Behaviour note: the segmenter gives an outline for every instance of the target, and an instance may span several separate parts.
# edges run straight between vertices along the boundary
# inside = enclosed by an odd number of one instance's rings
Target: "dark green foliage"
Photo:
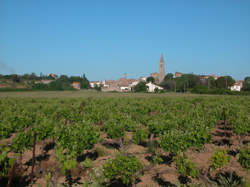
[[[134,143],[139,144],[143,142],[147,139],[148,135],[147,131],[143,129],[137,129],[133,134],[132,138],[133,138]]]
[[[172,73],[168,73],[166,76],[165,74],[164,81],[171,80],[173,79],[174,75]]]
[[[250,92],[239,92],[228,90],[230,89],[216,88],[210,89],[206,86],[195,86],[191,91],[191,93],[200,94],[204,94],[221,95],[250,95]]]
[[[239,187],[237,186],[244,187],[248,187],[249,185],[249,183],[245,182],[241,177],[237,176],[235,172],[231,173],[233,172],[226,172],[224,173],[220,173],[216,178],[217,184],[222,187]]]
[[[244,80],[243,84],[243,88],[241,88],[245,91],[250,91],[250,77],[246,77]]]
[[[94,89],[98,91],[101,91],[102,87],[95,84]]]
[[[174,80],[163,80],[161,84],[159,85],[161,86],[165,89],[169,91],[175,91],[176,89],[176,81]]]
[[[155,81],[154,77],[150,76],[151,77],[147,77],[146,82],[149,83],[149,82],[154,83]]]
[[[90,85],[88,80],[85,75],[84,73],[81,81],[80,79],[81,90],[82,89],[86,89],[90,88]]]
[[[147,92],[148,87],[147,87],[145,82],[140,82],[135,86],[133,87],[133,91],[136,92]]]
[[[216,87],[222,89],[227,89],[235,83],[235,80],[230,76],[222,76],[224,77],[220,77],[215,81],[216,83]]]
[[[127,155],[119,154],[120,155],[116,155],[115,159],[112,159],[106,162],[103,166],[104,171],[103,173],[106,178],[110,181],[113,179],[118,179],[120,178],[123,183],[128,185],[129,184],[134,184],[136,180],[139,176],[134,176],[134,174],[138,171],[144,167],[142,165],[136,157],[131,155]]]
[[[237,155],[237,158],[240,163],[242,166],[244,168],[248,170],[250,169],[250,148],[248,147],[244,147],[244,149],[243,147]]]

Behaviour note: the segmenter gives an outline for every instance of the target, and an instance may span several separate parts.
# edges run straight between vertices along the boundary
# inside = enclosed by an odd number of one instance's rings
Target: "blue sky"
[[[157,71],[161,53],[164,53],[166,73],[179,71],[185,73],[230,75],[237,79],[242,79],[246,76],[250,76],[250,0],[244,0],[125,0],[0,0],[0,73],[4,74],[15,73],[21,74],[34,72],[39,75],[41,71],[45,74],[51,73],[73,75],[82,75],[84,72],[89,80],[117,79],[127,72],[128,78],[137,78],[141,76],[147,76],[151,73]]]

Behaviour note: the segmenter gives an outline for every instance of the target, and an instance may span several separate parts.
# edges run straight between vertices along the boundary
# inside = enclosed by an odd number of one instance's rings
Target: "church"
[[[160,83],[164,80],[165,74],[165,65],[164,61],[163,54],[161,54],[159,66],[159,73],[156,72],[151,74],[151,76],[155,79],[155,83],[159,84]]]

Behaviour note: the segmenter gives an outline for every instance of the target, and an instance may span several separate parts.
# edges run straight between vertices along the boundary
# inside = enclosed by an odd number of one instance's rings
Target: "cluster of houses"
[[[138,79],[127,79],[125,73],[124,77],[117,80],[111,80],[95,81],[91,81],[90,84],[91,88],[98,87],[102,87],[102,91],[107,92],[112,91],[125,92],[132,91],[132,88],[142,81],[146,82],[146,77],[141,77],[137,80]],[[241,90],[243,86],[243,82],[244,81],[240,80],[238,81],[237,81],[230,87],[231,91],[241,91]],[[157,85],[150,82],[146,84],[148,88],[148,92],[154,92],[156,88],[158,90],[163,90],[163,88]],[[216,80],[221,76],[213,75],[203,75],[202,78],[203,80],[210,78],[208,77],[212,77]],[[183,74],[180,72],[176,72],[175,75],[176,79],[178,77],[181,77]],[[152,73],[151,76],[154,75],[156,75],[156,73]]]
[[[100,87],[103,92],[117,91],[118,92],[128,92],[132,91],[133,87],[137,85],[138,83],[142,81],[146,82],[146,77],[141,77],[138,79],[127,79],[127,77],[125,73],[124,77],[117,80],[112,80],[94,81],[90,81],[90,86],[91,88]],[[231,91],[241,91],[241,90],[243,86],[243,82],[244,81],[241,80],[237,81],[230,87]],[[155,92],[156,88],[158,90],[163,90],[163,88],[151,82],[150,82],[145,85],[148,87],[148,92]],[[202,78],[205,79],[209,79],[207,78],[212,77],[216,80],[220,77],[216,75],[203,75]],[[73,82],[72,84],[72,88],[80,90],[80,83],[78,82]],[[55,80],[38,80],[40,81],[35,81],[35,83],[39,83],[48,84]],[[181,77],[183,74],[180,72],[176,72],[174,77]],[[152,73],[151,76],[154,75],[157,79],[157,73]],[[52,74],[55,79],[59,78],[58,77],[57,75],[53,74]]]
[[[102,91],[107,92],[114,91],[123,92],[127,92],[131,91],[133,87],[137,85],[139,82],[144,81],[144,82],[146,81],[146,77],[140,77],[138,80],[134,79],[127,79],[126,75],[125,73],[124,77],[117,80],[110,80],[96,81],[92,81],[90,82],[90,86],[93,88],[97,86],[102,88]],[[154,92],[156,90],[154,89],[163,90],[163,88],[157,85],[150,82],[145,85],[148,87],[148,91],[150,92]]]

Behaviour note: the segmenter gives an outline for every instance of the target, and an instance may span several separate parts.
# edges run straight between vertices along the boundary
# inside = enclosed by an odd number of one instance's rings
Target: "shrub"
[[[104,175],[107,180],[117,179],[121,179],[122,183],[126,184],[126,185],[130,184],[134,184],[138,176],[134,176],[135,173],[143,167],[142,165],[136,157],[131,155],[127,155],[119,154],[120,155],[116,155],[115,159],[112,159],[105,163],[103,167],[104,171]]]
[[[100,139],[100,131],[99,127],[93,125],[88,123],[80,123],[78,124],[77,124],[65,127],[63,126],[55,130],[57,145],[61,146],[65,149],[66,149],[68,153],[74,151],[78,153],[80,153],[84,150],[89,149],[91,149],[95,143],[97,143]]]
[[[147,88],[146,82],[140,82],[135,86],[133,87],[133,91],[136,92],[147,92],[148,86]]]
[[[212,155],[211,160],[212,162],[211,167],[214,170],[218,168],[222,168],[224,166],[228,163],[230,159],[228,155],[227,154],[226,150],[218,150]]]
[[[163,159],[160,157],[162,156],[156,155],[154,157],[153,155],[152,161],[153,165],[159,164],[163,163]]]
[[[9,151],[11,150],[7,147],[4,147],[0,145],[0,177],[7,175],[8,173],[9,168],[11,167],[14,162],[14,159],[10,158],[7,156]]]
[[[82,163],[81,165],[86,168],[91,168],[93,164],[91,159],[87,157]]]
[[[198,176],[199,174],[199,172],[197,168],[196,168],[194,163],[190,160],[185,157],[183,153],[178,153],[177,156],[175,156],[174,160],[179,174],[185,177],[190,176],[194,178]]]
[[[250,148],[244,147],[246,148],[242,148],[238,154],[237,153],[237,157],[236,155],[238,161],[239,161],[243,168],[248,169],[250,169]]]
[[[160,137],[160,143],[159,141],[160,147],[164,149],[164,151],[168,152],[176,153],[181,150],[181,151],[185,151],[188,147],[189,145],[187,141],[186,142],[186,138],[185,134],[181,133],[182,132],[175,130],[177,131],[172,131],[168,132]]]
[[[137,129],[135,133],[133,135],[133,137],[132,137],[135,144],[139,144],[146,140],[148,136],[147,132],[145,131],[147,130],[141,129]]]
[[[61,168],[61,172],[64,174],[68,174],[69,170],[75,168],[76,168],[77,164],[77,161],[75,160],[76,154],[77,156],[76,152],[71,152],[67,154],[65,154],[63,149],[64,148],[61,147],[57,148],[56,153],[55,151],[57,161],[60,163]]]
[[[109,123],[107,122],[104,127],[106,134],[107,132],[108,137],[114,139],[118,138],[122,138],[123,137],[125,133],[125,129],[123,125],[115,123],[115,122],[110,121]]]

